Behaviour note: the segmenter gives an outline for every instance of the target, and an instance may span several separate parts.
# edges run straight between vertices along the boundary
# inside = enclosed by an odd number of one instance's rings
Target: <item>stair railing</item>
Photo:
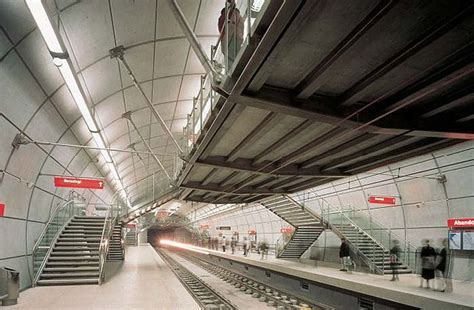
[[[384,227],[384,225],[370,214],[364,214],[361,209],[357,209],[352,206],[348,209],[343,209],[334,206],[325,199],[312,190],[304,193],[310,195],[311,195],[317,200],[321,210],[322,217],[329,222],[334,222],[334,217],[340,221],[340,225],[344,221],[349,222],[357,229],[363,232],[375,243],[372,249],[372,257],[375,257],[376,244],[385,250],[391,249],[396,242],[401,249],[400,260],[413,270],[417,270],[417,248],[407,240],[394,233],[391,229]],[[382,272],[385,268],[385,260],[386,256],[384,251],[383,258],[383,265]]]
[[[346,214],[347,212],[340,208],[337,208],[331,204],[325,199],[312,191],[302,194],[312,194],[317,201],[321,210],[321,215],[317,218],[321,218],[323,224],[332,230],[339,238],[345,237],[344,233],[338,228],[347,223],[353,226],[357,230],[364,231],[350,218]],[[375,259],[372,259],[363,252],[350,240],[346,238],[346,240],[351,249],[357,256],[360,259],[368,266],[370,270],[374,272],[378,270],[382,273],[384,272],[384,263],[381,269],[377,266],[376,267]],[[382,248],[385,247],[370,235],[367,234],[373,243],[372,252],[372,257],[375,258],[376,245]],[[297,200],[304,199],[299,203],[304,204],[307,198],[300,198],[300,196],[296,194]],[[382,254],[383,261],[385,261],[385,253]]]
[[[75,215],[82,215],[85,208],[84,204],[75,204],[75,200],[70,200],[62,204],[58,205],[53,212],[40,235],[35,244],[32,252],[33,270],[34,276],[32,285],[35,286],[39,278],[57,239],[63,229]]]
[[[107,258],[110,242],[111,237],[113,233],[113,229],[117,220],[115,209],[116,209],[115,205],[111,204],[112,205],[108,205],[107,210],[105,215],[104,224],[100,241],[99,252],[99,284],[100,286],[105,279],[105,271],[104,269]]]

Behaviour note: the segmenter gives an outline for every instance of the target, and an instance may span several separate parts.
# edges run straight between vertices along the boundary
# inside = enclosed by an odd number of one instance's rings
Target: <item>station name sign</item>
[[[218,230],[231,230],[231,226],[219,226],[215,228]]]
[[[452,219],[448,219],[448,227],[451,228],[474,228],[474,218],[450,218]]]
[[[54,179],[54,183],[55,187],[75,188],[96,189],[103,189],[104,185],[104,183],[103,179],[91,179],[72,177],[55,177]]]
[[[396,201],[396,199],[395,197],[379,196],[369,196],[368,201],[370,203],[376,204],[395,205]]]

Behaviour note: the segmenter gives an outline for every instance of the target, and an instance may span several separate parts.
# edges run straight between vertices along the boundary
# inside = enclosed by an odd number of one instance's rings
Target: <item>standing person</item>
[[[423,280],[426,280],[427,284],[426,288],[430,288],[429,280],[434,279],[434,272],[435,264],[436,252],[434,248],[430,246],[429,241],[430,240],[424,240],[423,243],[424,245],[421,250],[420,257],[421,257],[422,269],[420,286],[422,289],[423,285]]]
[[[247,248],[248,250],[247,245],[247,237],[244,237],[243,244],[243,255],[246,256],[247,256]]]
[[[231,238],[231,243],[230,243],[232,254],[235,254],[236,238],[235,234],[234,236],[233,234]]]
[[[268,245],[266,241],[264,239],[259,245],[259,250],[261,254],[261,258],[263,261],[264,257],[266,259],[268,255]]]
[[[445,238],[441,240],[441,248],[437,255],[436,260],[436,265],[435,272],[437,279],[437,284],[435,290],[442,292],[452,292],[452,284],[451,280],[448,275],[448,261],[447,248],[448,240],[449,239]]]
[[[225,236],[222,236],[222,249],[225,254],[226,248],[226,240]]]
[[[399,244],[398,240],[393,240],[394,245],[390,251],[390,256],[389,258],[390,266],[392,270],[392,279],[389,281],[399,281],[398,268],[397,270],[401,250],[399,246]]]
[[[227,0],[227,19],[226,16],[226,10],[225,6],[221,11],[221,14],[218,20],[218,27],[220,34],[220,38],[221,46],[223,54],[227,57],[228,61],[228,66],[231,67],[241,46],[243,42],[244,24],[244,20],[239,11],[236,7],[235,0]],[[228,32],[226,35],[226,28]],[[224,25],[227,24],[227,27]]]
[[[348,267],[351,265],[350,252],[349,246],[345,238],[341,238],[341,243],[339,252],[339,256],[341,260],[341,267],[340,271],[348,271]]]

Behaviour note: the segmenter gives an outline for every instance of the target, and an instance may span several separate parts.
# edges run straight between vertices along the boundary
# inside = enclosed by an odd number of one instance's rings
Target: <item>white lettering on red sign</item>
[[[451,218],[453,219],[448,219],[448,227],[451,228],[473,228],[474,226],[474,218]]]

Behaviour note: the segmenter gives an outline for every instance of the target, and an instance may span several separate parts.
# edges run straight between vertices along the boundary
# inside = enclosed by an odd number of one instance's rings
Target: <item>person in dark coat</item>
[[[429,240],[425,240],[424,245],[421,250],[420,257],[421,257],[422,269],[420,287],[423,287],[423,280],[426,280],[427,284],[426,288],[430,288],[429,280],[434,279],[435,269],[435,264],[436,252],[434,248],[430,246]]]
[[[244,28],[244,19],[241,15],[240,12],[236,6],[235,0],[227,0],[227,13],[228,15],[226,19],[226,8],[221,9],[221,14],[218,20],[218,27],[220,34],[220,38],[222,50],[223,54],[228,58],[228,63],[229,67],[231,67],[243,42]],[[226,36],[226,30],[227,29],[228,33]],[[227,24],[227,27],[224,26]]]
[[[341,260],[341,267],[340,271],[345,271],[349,270],[347,268],[351,265],[350,262],[350,250],[345,238],[341,238],[341,244],[339,252],[339,256]]]
[[[390,250],[390,265],[392,272],[392,279],[389,281],[399,281],[398,270],[398,264],[401,251],[399,244],[397,240],[392,241],[394,245]]]
[[[441,242],[441,247],[437,255],[436,260],[436,264],[435,273],[437,277],[437,286],[436,290],[442,292],[452,292],[452,283],[449,277],[448,272],[448,254],[447,249],[448,239],[444,238]]]

